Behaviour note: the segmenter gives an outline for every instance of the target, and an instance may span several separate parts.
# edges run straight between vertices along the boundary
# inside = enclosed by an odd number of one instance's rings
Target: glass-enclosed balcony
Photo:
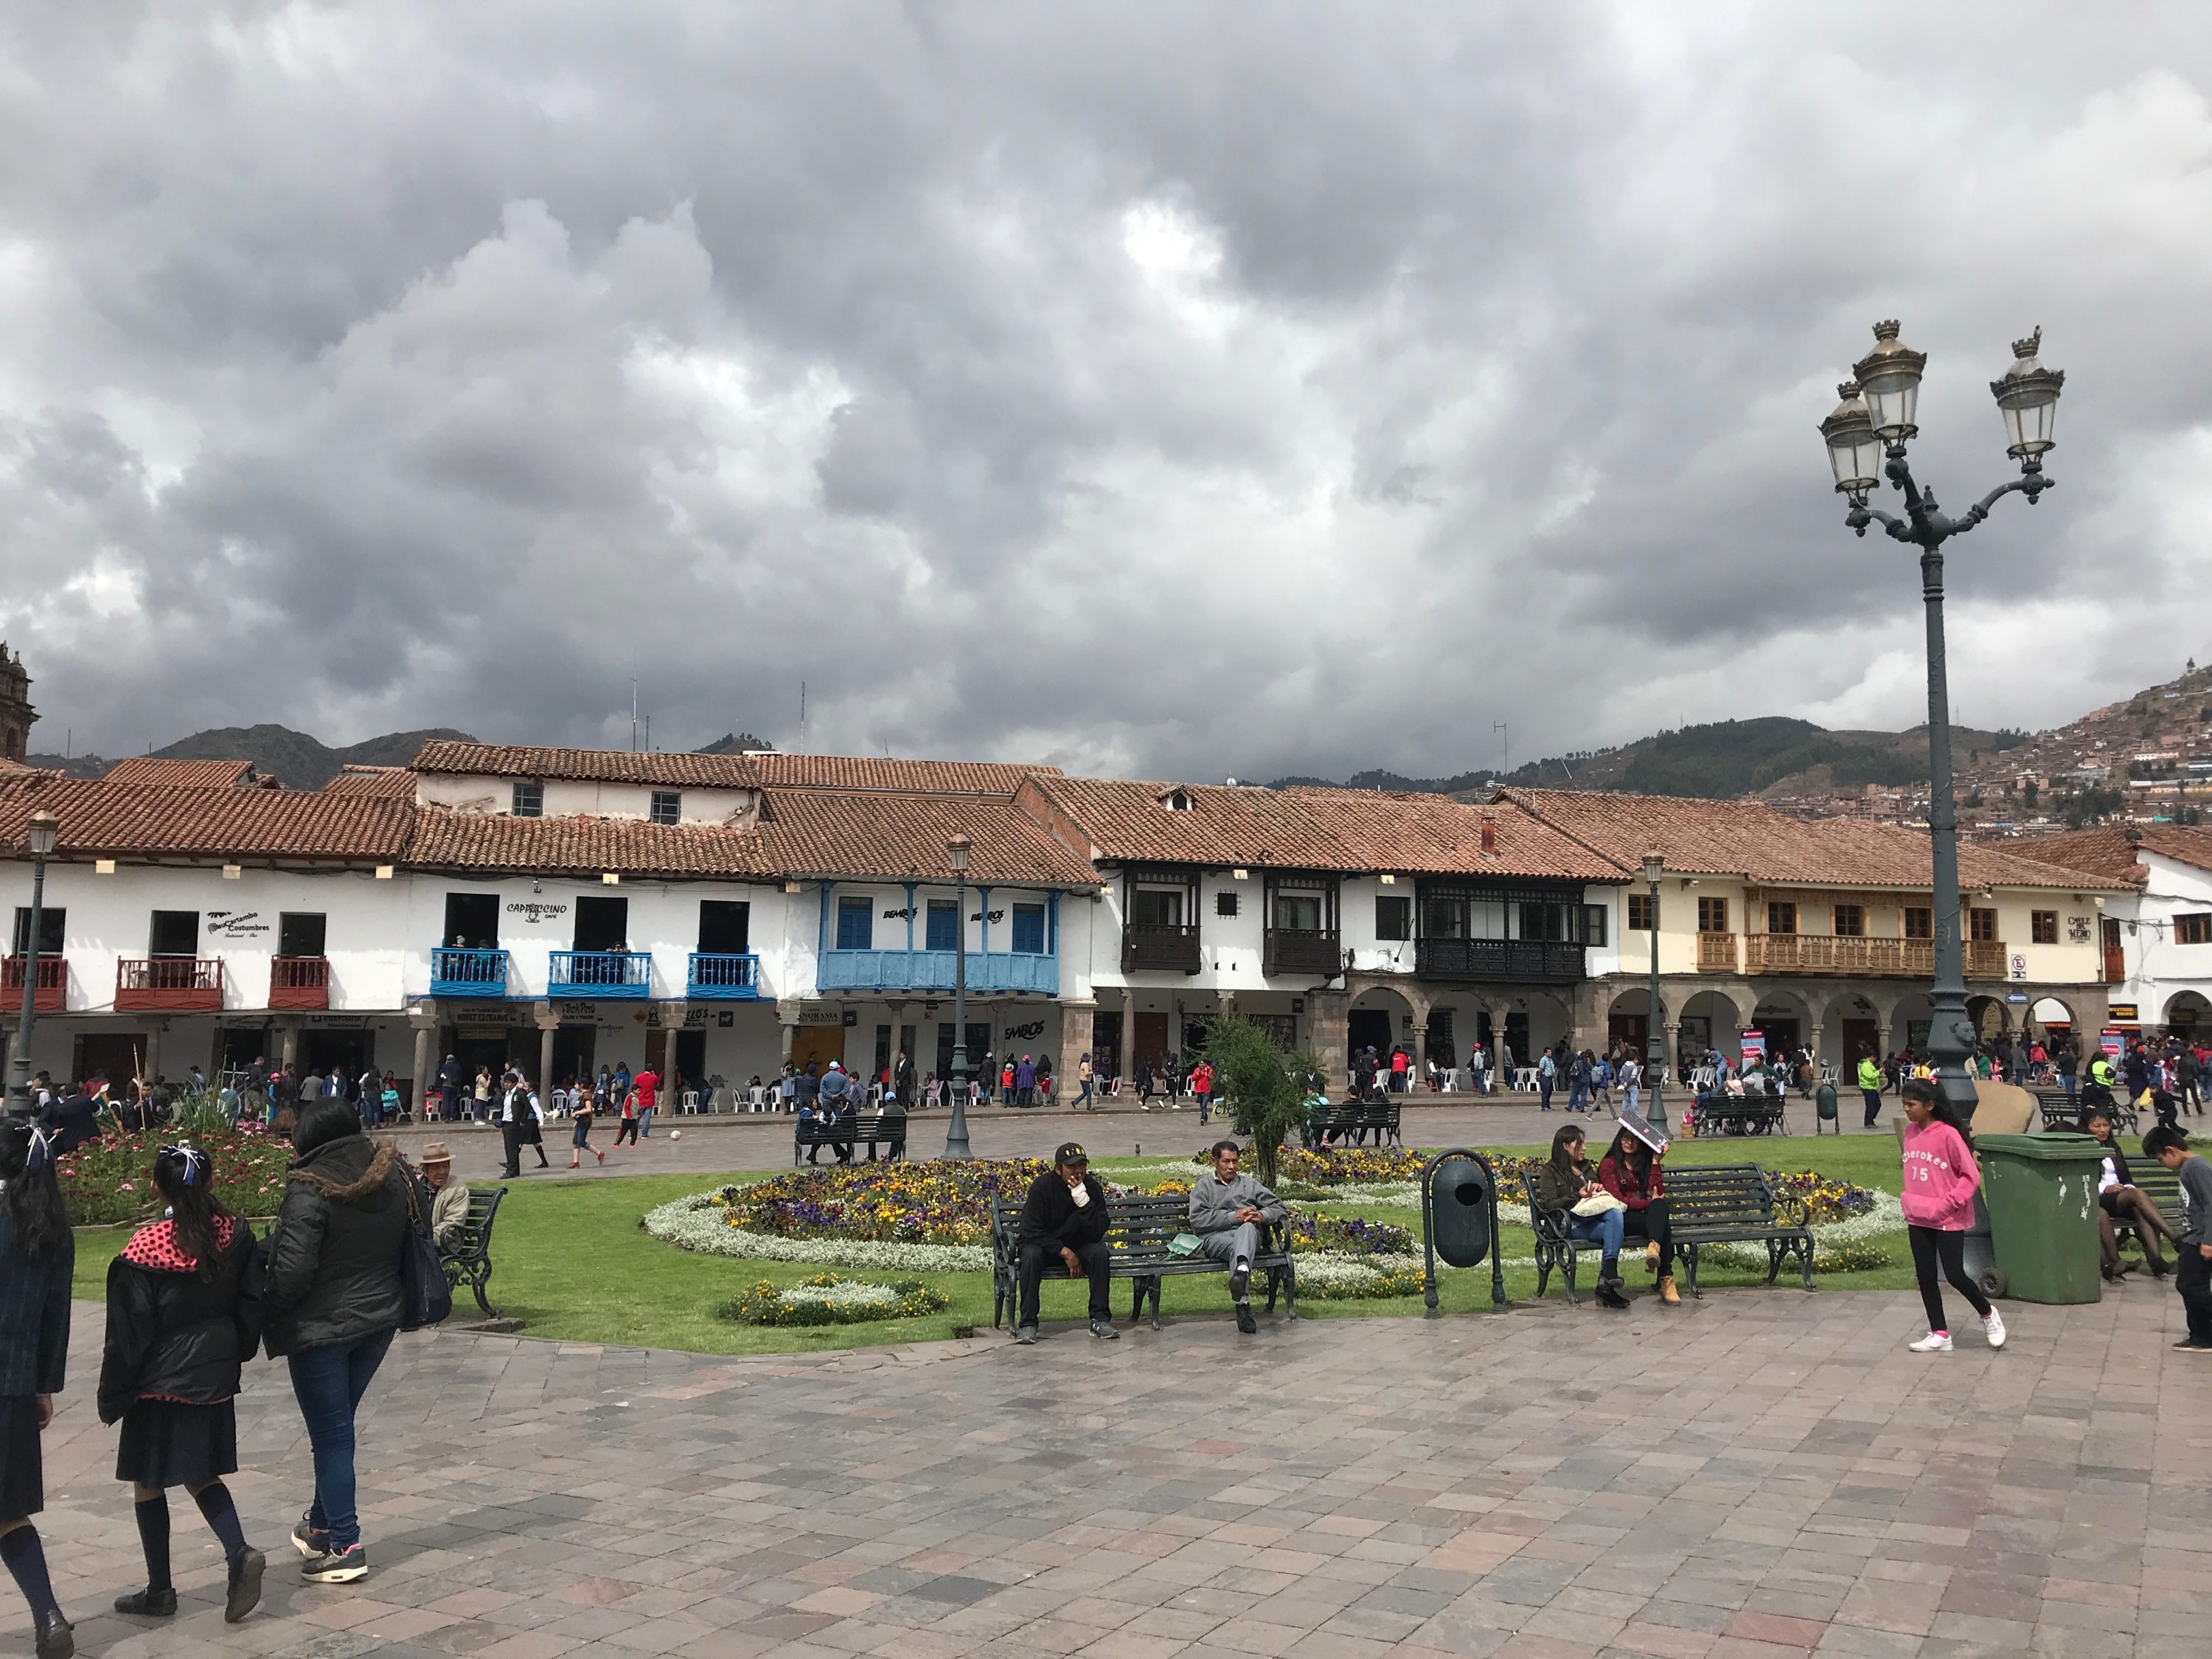
[[[821,991],[881,990],[951,994],[954,988],[957,953],[951,950],[829,950],[822,953],[817,964],[817,987]],[[970,994],[1024,993],[1056,996],[1058,988],[1057,957],[1047,953],[970,951],[966,957],[966,987]]]

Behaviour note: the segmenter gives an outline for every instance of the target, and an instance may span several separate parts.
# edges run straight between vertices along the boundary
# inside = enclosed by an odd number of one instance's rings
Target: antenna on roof
[[[636,752],[638,748],[639,726],[638,699],[638,682],[636,677],[632,676],[633,698],[632,732],[630,747],[632,752]]]
[[[1502,779],[1510,774],[1510,727],[1508,723],[1493,721],[1493,732],[1501,736],[1503,757],[1500,775]]]
[[[799,740],[796,752],[805,753],[806,695],[806,682],[802,678],[799,687]]]

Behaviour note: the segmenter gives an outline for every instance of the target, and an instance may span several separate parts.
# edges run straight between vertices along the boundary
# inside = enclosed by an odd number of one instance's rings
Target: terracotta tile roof
[[[1032,780],[1039,792],[1097,848],[1101,860],[1199,864],[1204,866],[1358,870],[1364,867],[1362,859],[1288,793],[1257,787],[1232,787],[1047,775]],[[1162,800],[1176,789],[1185,792],[1193,802],[1189,811],[1170,811]]]
[[[2171,824],[2145,824],[2094,828],[2069,834],[2029,838],[2007,843],[2019,856],[2139,887],[2147,884],[2148,873],[2137,852],[2154,854],[2199,869],[2212,870],[2212,831]],[[2136,839],[2130,842],[2130,828]]]
[[[697,825],[657,825],[641,820],[574,817],[517,817],[503,814],[464,814],[432,807],[417,807],[403,862],[415,867],[548,873],[617,873],[678,878],[763,878],[773,873],[765,864],[760,836],[754,831]]]
[[[765,785],[809,788],[987,794],[1012,797],[1024,778],[1034,773],[1057,774],[1058,768],[983,763],[865,757],[839,757],[762,752],[747,756]]]
[[[408,768],[347,765],[324,787],[326,793],[412,800],[416,793],[415,775]]]
[[[404,803],[320,792],[237,788],[192,789],[69,779],[51,773],[0,780],[0,844],[21,846],[29,814],[44,805],[61,818],[60,849],[64,855],[136,857],[182,856],[387,862],[395,860],[406,843],[410,806]]]
[[[1736,875],[1756,884],[1890,888],[1925,890],[1931,885],[1929,841],[1923,833],[1856,819],[1802,820],[1753,801],[1716,801],[1594,791],[1556,791],[1510,788],[1500,795],[1626,868],[1638,867],[1645,851],[1661,852],[1669,872]],[[2059,889],[2110,884],[1982,845],[1962,842],[1959,849],[1961,884]]]
[[[1325,825],[1369,869],[1410,873],[1543,878],[1610,883],[1626,878],[1623,868],[1510,803],[1484,809],[1436,794],[1294,787],[1282,793]],[[1482,850],[1482,826],[1486,817],[1493,824],[1495,853],[1486,856]]]
[[[759,831],[766,860],[775,872],[790,877],[830,876],[948,881],[952,878],[945,848],[953,835],[965,833],[973,842],[969,883],[1090,889],[1099,885],[1095,870],[1008,801],[956,795],[905,796],[868,793],[780,789],[770,791]]]
[[[412,761],[413,770],[425,773],[601,781],[622,781],[680,787],[757,788],[762,781],[753,762],[746,756],[586,750],[480,744],[453,739],[427,741]]]
[[[112,783],[177,788],[218,788],[239,787],[252,777],[252,763],[246,760],[208,759],[170,759],[148,756],[127,757],[114,763],[104,775],[101,781]]]

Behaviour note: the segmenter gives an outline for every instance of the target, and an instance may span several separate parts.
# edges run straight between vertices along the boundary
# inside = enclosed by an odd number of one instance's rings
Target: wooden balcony
[[[1123,927],[1122,967],[1124,971],[1169,971],[1195,975],[1200,969],[1200,928],[1194,924],[1156,924],[1129,923]]]
[[[40,1012],[62,1012],[65,1006],[67,971],[64,957],[41,953],[38,961],[33,994],[33,1011]],[[20,1012],[25,972],[25,957],[10,956],[0,963],[0,1012]]]
[[[1970,940],[1965,942],[1965,975],[1969,979],[2001,980],[2008,978],[2008,960],[2006,945],[2002,940]]]
[[[1896,938],[1871,938],[1808,934],[1754,933],[1744,939],[1747,974],[1789,974],[1927,978],[1933,974],[1933,941]]]
[[[118,960],[114,1008],[118,1012],[219,1012],[223,1005],[224,966],[220,959],[189,957],[156,957]]]
[[[1267,975],[1291,975],[1328,980],[1344,970],[1340,933],[1333,929],[1291,929],[1270,927],[1265,933],[1263,970]]]
[[[1741,971],[1739,936],[1733,933],[1702,932],[1697,935],[1697,967],[1699,972],[1735,973]]]
[[[329,1007],[329,962],[325,957],[277,957],[272,960],[268,1006],[271,1009],[324,1010]]]
[[[1416,941],[1416,973],[1419,978],[1475,982],[1537,984],[1567,984],[1584,978],[1586,947],[1581,943],[1520,939],[1424,938]]]

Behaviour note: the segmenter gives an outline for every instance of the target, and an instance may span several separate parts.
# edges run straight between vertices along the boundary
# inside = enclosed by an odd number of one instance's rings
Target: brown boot
[[[1657,1283],[1657,1291],[1662,1302],[1670,1305],[1679,1305],[1681,1299],[1677,1290],[1674,1276],[1669,1273],[1659,1277]]]
[[[1660,1246],[1656,1240],[1648,1243],[1645,1261],[1647,1273],[1658,1272],[1660,1259]]]

